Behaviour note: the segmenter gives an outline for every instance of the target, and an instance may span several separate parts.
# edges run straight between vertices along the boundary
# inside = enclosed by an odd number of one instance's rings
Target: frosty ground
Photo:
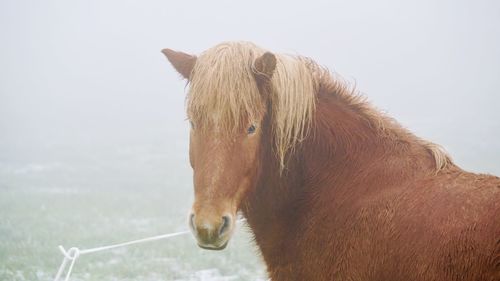
[[[62,257],[56,246],[60,244],[66,247],[77,246],[84,249],[187,229],[186,218],[192,199],[191,174],[183,150],[172,154],[172,149],[159,144],[121,147],[47,147],[42,153],[27,150],[12,157],[5,151],[0,162],[0,280],[52,280]],[[238,230],[228,247],[223,251],[208,251],[199,249],[190,235],[82,256],[74,269],[73,280],[265,280],[264,266],[247,228],[243,225]]]

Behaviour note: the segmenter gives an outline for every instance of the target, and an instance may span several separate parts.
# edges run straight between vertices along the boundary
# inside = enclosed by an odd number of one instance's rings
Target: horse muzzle
[[[234,225],[234,221],[233,216],[229,215],[224,215],[220,217],[211,217],[209,218],[195,215],[193,212],[190,216],[189,221],[190,228],[197,241],[199,247],[210,250],[221,250],[226,247],[231,236]]]

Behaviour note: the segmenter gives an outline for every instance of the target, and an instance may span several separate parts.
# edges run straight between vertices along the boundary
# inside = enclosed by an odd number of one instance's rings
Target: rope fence
[[[76,262],[80,255],[99,252],[132,245],[158,240],[170,238],[183,235],[190,233],[189,231],[182,231],[180,232],[170,233],[137,240],[130,241],[122,243],[99,247],[82,250],[76,247],[73,247],[67,250],[63,246],[59,245],[59,249],[63,255],[63,259],[55,278],[54,281],[59,281],[69,263],[69,266],[64,281],[68,281],[71,275],[72,270]]]
[[[141,239],[115,244],[93,248],[81,250],[76,247],[72,247],[67,250],[61,245],[57,246],[63,255],[63,259],[54,279],[54,281],[59,281],[66,270],[66,274],[63,280],[68,281],[71,275],[72,271],[77,259],[82,255],[104,251],[136,244],[139,244],[163,239],[167,239],[188,234],[191,231],[185,231],[175,232]],[[239,222],[245,221],[244,218],[237,221]]]

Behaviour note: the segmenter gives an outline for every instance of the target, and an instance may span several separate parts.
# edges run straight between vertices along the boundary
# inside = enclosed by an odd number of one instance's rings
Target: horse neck
[[[302,142],[294,154],[289,157],[285,171],[280,175],[279,163],[268,142],[263,152],[265,160],[262,164],[260,179],[254,192],[250,194],[243,207],[243,211],[254,233],[256,241],[260,248],[267,263],[287,262],[283,254],[294,250],[287,246],[291,239],[299,239],[293,236],[304,221],[303,213],[313,205],[309,201],[311,197],[338,198],[342,200],[342,194],[350,193],[350,196],[357,196],[371,192],[376,192],[380,188],[392,186],[420,175],[431,174],[435,172],[434,160],[428,151],[415,136],[389,120],[372,120],[378,116],[369,116],[348,98],[334,93],[326,87],[319,92],[316,111],[309,137]],[[374,123],[380,122],[384,123],[382,129]]]
[[[318,94],[318,105],[311,135],[303,145],[304,167],[307,181],[314,186],[326,181],[335,182],[337,186],[343,186],[350,188],[362,179],[364,185],[374,180],[378,182],[377,187],[384,181],[386,185],[396,184],[419,176],[435,174],[436,170],[436,162],[433,155],[423,141],[402,127],[398,123],[372,108],[368,103],[358,100],[348,93],[338,92],[338,87],[323,87]]]

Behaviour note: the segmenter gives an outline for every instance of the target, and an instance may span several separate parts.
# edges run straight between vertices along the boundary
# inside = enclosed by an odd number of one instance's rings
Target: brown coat
[[[456,280],[500,280],[500,179],[494,176],[469,173],[450,163],[437,173],[433,156],[410,134],[393,123],[382,132],[372,128],[359,117],[360,112],[349,108],[348,103],[329,91],[327,85],[319,94],[313,137],[305,141],[295,156],[291,157],[286,176],[280,177],[277,172],[278,167],[272,153],[263,152],[269,156],[262,169],[264,173],[255,191],[247,200],[244,211],[267,265],[271,280],[370,280],[374,281],[407,280],[447,281]]]

